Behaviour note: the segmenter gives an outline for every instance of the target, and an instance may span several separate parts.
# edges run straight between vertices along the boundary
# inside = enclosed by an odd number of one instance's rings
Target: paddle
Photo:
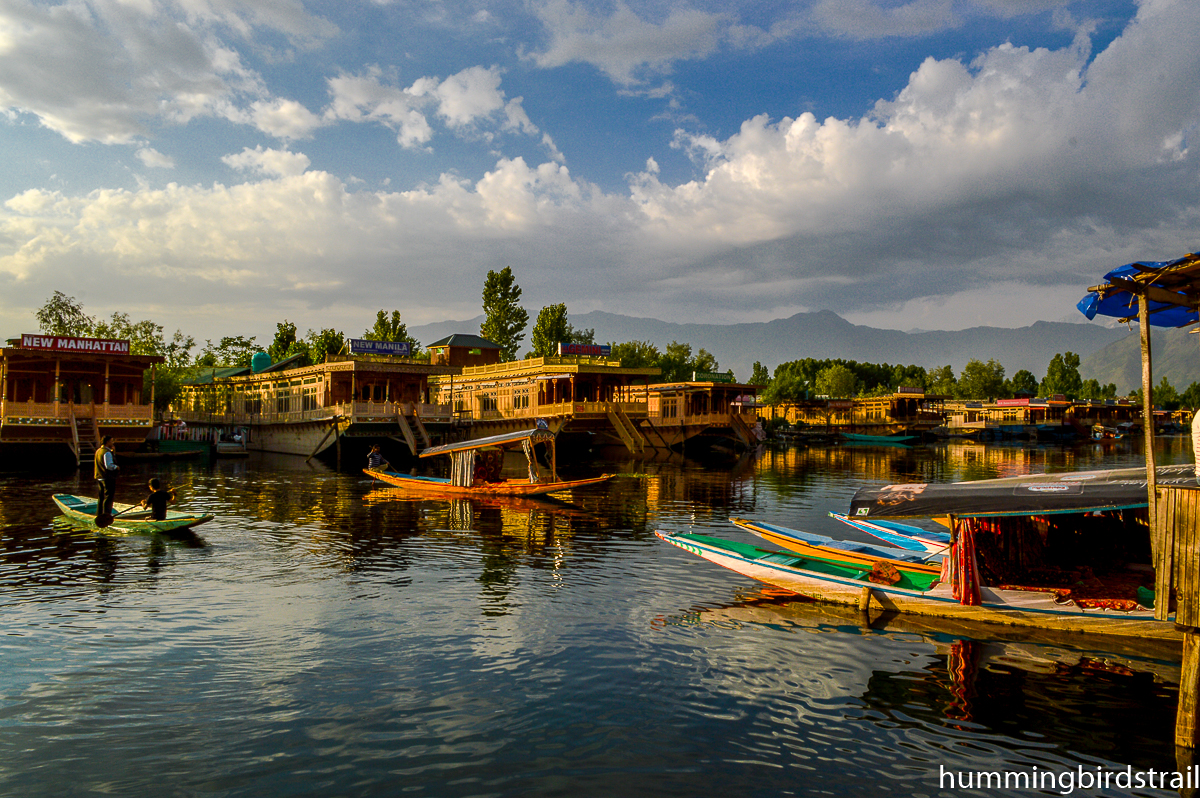
[[[97,516],[95,520],[95,525],[101,529],[111,526],[115,519],[124,514],[140,508],[145,508],[145,505],[139,503],[131,506],[115,514],[107,513],[102,513]],[[187,486],[191,481],[177,487],[175,486],[169,487],[167,490],[172,492]]]

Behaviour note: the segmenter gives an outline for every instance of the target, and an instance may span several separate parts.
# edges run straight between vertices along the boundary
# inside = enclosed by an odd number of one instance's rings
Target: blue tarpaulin
[[[1138,305],[1139,297],[1129,291],[1111,285],[1122,280],[1132,280],[1179,294],[1182,301],[1187,301],[1187,295],[1177,290],[1180,285],[1179,274],[1171,269],[1188,264],[1197,264],[1197,255],[1190,254],[1174,261],[1155,262],[1145,261],[1134,262],[1117,268],[1106,274],[1104,279],[1110,284],[1101,290],[1092,292],[1079,301],[1077,308],[1090,320],[1100,315],[1122,318],[1137,317],[1139,310]],[[1149,300],[1149,324],[1160,327],[1178,327],[1197,322],[1199,318],[1195,307],[1187,307],[1166,302]],[[1156,272],[1163,273],[1163,280],[1147,278]]]

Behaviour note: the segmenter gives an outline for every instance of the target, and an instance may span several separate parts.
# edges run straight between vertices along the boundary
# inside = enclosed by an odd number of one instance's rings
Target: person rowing
[[[175,500],[176,496],[173,488],[162,489],[159,478],[151,478],[148,483],[151,493],[139,503],[139,506],[149,508],[151,513],[151,519],[157,521],[166,520],[167,505]]]
[[[368,470],[373,471],[379,471],[385,468],[391,469],[390,463],[383,458],[379,444],[374,444],[371,448],[368,457]]]

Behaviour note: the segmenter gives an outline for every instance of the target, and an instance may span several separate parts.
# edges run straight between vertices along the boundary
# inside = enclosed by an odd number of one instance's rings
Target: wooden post
[[[61,359],[57,358],[56,357],[55,364],[54,400],[55,410],[55,417],[59,418],[60,398],[61,391],[60,382]]]
[[[1151,346],[1149,316],[1149,302],[1146,295],[1138,296],[1138,309],[1140,326],[1142,369],[1144,446],[1147,474],[1148,506],[1148,519],[1157,519],[1156,504],[1156,473],[1154,451],[1154,425],[1153,408]]]
[[[1197,701],[1200,690],[1200,633],[1195,629],[1189,629],[1183,636],[1183,656],[1175,734],[1176,747],[1193,748],[1197,747]]]

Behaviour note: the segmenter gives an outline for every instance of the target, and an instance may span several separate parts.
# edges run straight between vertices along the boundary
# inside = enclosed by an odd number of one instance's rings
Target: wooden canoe
[[[415,476],[388,471],[375,471],[364,469],[366,475],[411,492],[443,497],[498,496],[533,496],[564,491],[600,483],[611,479],[612,474],[605,474],[598,477],[576,480],[544,482],[532,482],[521,480],[504,480],[467,486],[454,486],[447,478]]]
[[[150,510],[129,504],[114,503],[113,508],[114,519],[112,525],[104,529],[123,532],[156,533],[174,532],[188,529],[213,519],[213,514],[192,514],[168,510],[166,520],[157,521],[150,519]],[[96,500],[91,498],[67,494],[54,494],[52,498],[62,513],[75,524],[93,529],[101,529],[95,525]]]
[[[809,560],[824,561],[838,566],[872,568],[876,562],[887,562],[903,572],[911,572],[937,576],[941,571],[941,556],[936,554],[936,562],[932,562],[924,556],[899,549],[872,546],[848,541],[841,541],[772,524],[731,517],[731,523],[770,542],[805,556]]]

